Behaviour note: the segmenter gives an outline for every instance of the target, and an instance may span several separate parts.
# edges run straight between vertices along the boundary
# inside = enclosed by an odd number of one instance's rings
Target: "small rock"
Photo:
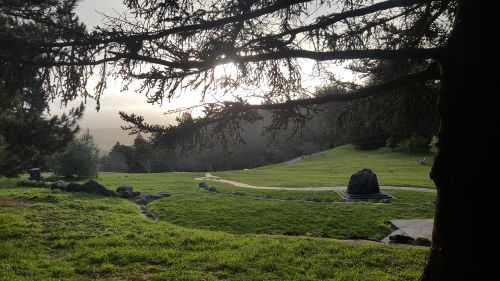
[[[171,195],[171,193],[167,192],[161,192],[157,193],[158,196],[163,197],[170,197]]]
[[[237,191],[235,192],[230,193],[233,195],[240,196],[246,196],[246,193],[245,192]]]
[[[138,197],[140,198],[136,198],[135,201],[136,204],[145,206],[146,205],[148,204],[149,200],[147,198],[143,197]]]
[[[150,210],[146,209],[148,208],[144,205],[139,206],[141,207],[141,213],[145,215],[147,218],[155,220],[156,218],[156,217]]]
[[[313,197],[312,201],[315,202],[322,202],[322,199],[320,198]]]
[[[408,244],[415,240],[414,238],[405,235],[397,234],[395,235],[389,236],[390,243]]]
[[[324,202],[331,203],[329,202],[333,202],[335,201],[331,198],[326,198],[322,201]]]
[[[294,200],[292,199],[294,198],[289,196],[284,199],[286,200],[290,200],[288,201]]]
[[[213,186],[211,186],[206,189],[206,190],[210,192],[218,192],[217,188]]]
[[[324,232],[315,232],[311,233],[312,238],[313,237],[324,238],[328,238],[332,237],[328,234]]]
[[[118,191],[116,192],[118,196],[118,197],[125,198],[133,198],[135,197],[133,193],[129,190],[124,190],[126,191]]]
[[[148,195],[148,200],[151,201],[157,200],[163,197],[157,194],[155,195]]]
[[[117,188],[116,191],[117,192],[123,192],[128,191],[130,193],[134,192],[133,191],[133,187],[131,186],[121,186]]]
[[[288,230],[284,232],[283,231],[283,235],[290,236],[298,236],[303,234],[299,232],[294,230]]]
[[[301,199],[303,201],[307,201],[308,202],[313,201],[314,198],[309,196],[306,196]]]
[[[205,189],[208,188],[208,187],[205,182],[200,182],[199,184],[199,188]]]
[[[55,182],[52,185],[52,187],[62,189],[66,189],[66,188],[69,184],[69,183],[62,180],[59,180]]]
[[[423,238],[418,238],[413,241],[411,241],[412,246],[413,245],[420,246],[426,246],[430,247],[431,245],[431,241],[429,239]]]

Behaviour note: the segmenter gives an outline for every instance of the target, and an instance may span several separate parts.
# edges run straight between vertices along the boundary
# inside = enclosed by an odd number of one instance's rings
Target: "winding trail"
[[[215,176],[210,173],[206,173],[204,177],[194,179],[199,181],[206,180],[210,180],[217,181],[230,184],[237,187],[254,189],[273,190],[301,191],[345,191],[347,188],[347,186],[338,186],[316,187],[278,187],[256,186],[231,180],[223,179],[219,177]],[[396,186],[380,186],[380,189],[385,190],[404,190],[413,191],[426,192],[437,193],[435,188],[418,187]]]

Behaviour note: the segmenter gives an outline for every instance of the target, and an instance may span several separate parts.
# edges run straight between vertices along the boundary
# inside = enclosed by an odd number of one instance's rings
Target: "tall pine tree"
[[[32,166],[40,164],[41,159],[46,155],[62,149],[79,129],[75,122],[81,117],[84,105],[71,109],[68,113],[61,116],[49,116],[49,104],[58,97],[57,90],[50,80],[50,72],[35,65],[36,62],[48,62],[56,59],[57,55],[47,55],[43,50],[43,45],[61,39],[84,33],[85,27],[79,24],[77,19],[72,12],[76,6],[76,1],[55,1],[51,0],[37,1],[0,1],[0,160],[0,175],[15,176]],[[70,101],[71,97],[63,97],[63,102]],[[77,73],[73,73],[76,79]]]

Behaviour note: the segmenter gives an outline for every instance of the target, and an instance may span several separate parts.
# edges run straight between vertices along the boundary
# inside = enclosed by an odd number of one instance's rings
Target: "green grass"
[[[140,215],[138,207],[130,201],[116,198],[108,198],[77,193],[69,193],[41,188],[11,188],[9,183],[1,183],[0,192],[0,280],[224,280],[417,280],[423,268],[428,249],[420,247],[400,247],[349,243],[326,239],[261,235],[235,235],[223,232],[188,229],[163,221],[151,221]],[[184,177],[177,175],[156,178],[157,187],[147,186],[144,190],[162,189]],[[124,178],[116,175],[105,175],[102,179],[109,182]],[[175,193],[171,198],[158,201],[170,202],[180,194]],[[129,177],[129,183],[139,179]]]
[[[217,182],[208,182],[223,193],[211,193],[198,188],[198,182],[192,179],[203,175],[191,173],[127,174],[119,173],[102,173],[97,180],[112,190],[121,185],[132,185],[138,191],[149,193],[168,191],[173,196],[155,201],[148,206],[160,219],[152,222],[140,214],[138,206],[128,200],[39,188],[16,187],[16,181],[0,179],[0,280],[303,280],[417,280],[423,268],[428,249],[420,247],[400,247],[340,241],[307,236],[315,232],[324,232],[335,238],[358,238],[379,239],[388,234],[387,221],[392,219],[429,218],[433,216],[435,194],[411,191],[388,191],[396,198],[389,204],[362,202],[304,202],[299,199],[306,196],[339,200],[335,192],[318,192],[244,189]],[[425,179],[430,167],[418,165],[419,157],[400,153],[389,153],[383,150],[360,152],[344,146],[293,164],[282,164],[244,171],[233,171],[216,174],[224,177],[258,185],[319,186],[345,184],[351,173],[365,166],[377,171],[381,184],[431,186],[430,181]],[[261,233],[282,233],[289,230],[297,231],[304,236],[265,235]],[[235,191],[245,192],[244,196],[231,195]]]
[[[281,233],[291,230],[307,235],[316,232],[323,232],[333,237],[342,239],[351,238],[357,238],[380,239],[389,234],[388,221],[392,219],[417,218],[432,218],[433,214],[435,194],[406,191],[391,191],[391,195],[395,196],[393,202],[388,204],[365,202],[340,202],[326,203],[306,202],[299,200],[303,196],[311,196],[321,198],[339,198],[334,192],[298,192],[294,195],[292,190],[281,195],[279,191],[257,191],[239,189],[245,192],[248,196],[237,196],[228,194],[212,193],[205,191],[199,190],[197,195],[179,196],[173,196],[169,199],[153,202],[150,209],[163,220],[187,227],[227,231],[233,233]],[[233,191],[238,189],[216,183],[217,187],[224,191]],[[283,200],[284,195],[294,200]]]
[[[369,168],[376,172],[380,185],[417,186],[434,187],[434,183],[429,177],[430,165],[420,165],[419,160],[426,157],[426,163],[431,163],[432,157],[413,155],[403,152],[392,152],[385,148],[374,150],[364,151],[356,150],[350,145],[345,145],[310,157],[306,157],[302,160],[291,164],[279,164],[245,170],[217,172],[212,173],[223,178],[260,186],[280,186],[295,187],[347,185],[351,175],[362,168]]]
[[[193,181],[201,174],[184,173],[133,174],[102,173],[98,180],[106,186],[115,187],[125,184],[133,185],[137,191],[152,193],[167,191],[172,193],[172,197],[153,202],[149,207],[160,219],[185,227],[224,231],[237,234],[274,232],[279,233],[289,230],[297,231],[306,235],[316,232],[324,232],[335,238],[343,239],[357,237],[372,239],[379,239],[389,234],[388,221],[392,219],[421,218],[433,218],[435,194],[431,193],[410,191],[389,191],[395,197],[392,203],[388,204],[364,202],[338,202],[328,203],[304,202],[300,200],[303,196],[338,199],[336,192],[313,192],[245,189],[218,182],[208,182],[209,185],[215,185],[219,190],[229,193],[236,191],[246,192],[246,196],[207,192],[198,188],[198,181]]]

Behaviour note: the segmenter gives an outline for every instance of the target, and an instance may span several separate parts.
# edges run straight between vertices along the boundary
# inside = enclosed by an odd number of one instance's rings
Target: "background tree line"
[[[289,127],[276,136],[271,135],[264,130],[272,124],[272,114],[265,111],[258,112],[264,117],[260,120],[244,126],[241,135],[242,142],[230,137],[225,143],[208,143],[204,146],[191,147],[187,149],[180,146],[167,146],[159,142],[154,134],[149,139],[138,133],[132,145],[115,144],[110,152],[100,158],[100,170],[112,172],[154,172],[177,171],[214,171],[252,168],[281,162],[349,143],[360,149],[373,149],[386,146],[391,149],[401,149],[413,153],[428,153],[430,143],[437,130],[436,93],[421,87],[408,89],[404,92],[390,93],[381,100],[369,99],[361,101],[329,103],[318,107],[304,127],[294,133],[293,128]],[[411,103],[411,107],[419,108],[413,114],[403,113],[402,103]],[[328,88],[320,88],[315,94],[320,97],[324,92],[333,90]],[[180,119],[191,119],[191,115],[185,112]],[[381,112],[380,107],[389,107],[387,111]],[[430,94],[420,94],[424,91]]]

